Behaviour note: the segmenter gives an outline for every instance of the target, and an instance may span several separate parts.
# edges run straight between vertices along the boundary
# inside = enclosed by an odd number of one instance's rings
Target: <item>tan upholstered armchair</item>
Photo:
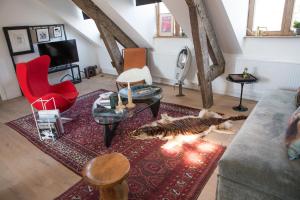
[[[122,87],[126,87],[128,82],[130,82],[130,85],[135,85],[146,84],[151,85],[152,83],[152,78],[149,69],[146,65],[147,56],[147,52],[145,48],[127,48],[123,50],[124,68],[124,72],[119,75],[116,81],[117,88]]]

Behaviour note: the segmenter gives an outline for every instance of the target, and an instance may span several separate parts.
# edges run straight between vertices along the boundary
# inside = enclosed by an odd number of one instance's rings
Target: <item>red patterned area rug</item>
[[[74,120],[64,125],[65,129],[65,134],[56,141],[40,141],[37,132],[32,115],[29,115],[7,123],[7,125],[16,130],[45,153],[49,155],[79,175],[84,165],[91,159],[99,155],[112,152],[119,152],[125,155],[129,159],[131,166],[130,173],[128,179],[130,200],[177,200],[181,199],[188,200],[196,200],[207,181],[214,170],[218,161],[225,149],[223,146],[212,144],[202,140],[189,141],[180,147],[180,149],[161,148],[167,142],[158,139],[142,140],[138,140],[131,137],[128,134],[139,127],[156,119],[153,118],[150,110],[146,110],[138,115],[119,124],[117,131],[110,148],[106,148],[103,141],[103,127],[97,124],[94,120],[91,114],[91,108],[93,103],[104,90],[101,90],[79,97],[75,105],[63,115],[74,118]],[[84,200],[82,199],[93,200],[99,199],[98,191],[81,180],[56,199]],[[160,114],[166,113],[170,116],[177,117],[188,115],[197,115],[200,110],[167,103],[161,103]]]

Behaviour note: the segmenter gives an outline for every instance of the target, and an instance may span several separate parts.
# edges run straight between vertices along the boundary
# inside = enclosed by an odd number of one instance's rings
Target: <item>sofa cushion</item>
[[[288,156],[290,160],[292,160],[300,158],[300,106],[292,115],[289,120],[289,123],[286,134],[286,143],[288,150]]]
[[[295,102],[297,108],[298,107],[300,106],[300,88],[298,88],[295,98]]]
[[[285,142],[285,134],[287,127],[289,118],[295,109],[294,100],[295,92],[285,91],[281,90],[272,92],[264,97],[257,105],[248,118],[224,154],[219,163],[219,175],[233,181],[266,193],[271,194],[283,199],[300,199],[300,160],[296,160],[292,161],[288,160]]]

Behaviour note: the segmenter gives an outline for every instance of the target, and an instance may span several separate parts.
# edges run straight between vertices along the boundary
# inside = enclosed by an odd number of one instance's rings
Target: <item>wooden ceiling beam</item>
[[[120,74],[124,71],[123,58],[118,45],[117,42],[113,36],[105,27],[101,27],[101,25],[99,25],[100,34],[103,41],[112,60],[111,64],[114,66],[118,73],[119,74]]]
[[[213,102],[212,89],[211,84],[206,77],[208,76],[209,63],[209,59],[208,44],[207,37],[206,33],[204,29],[203,23],[198,23],[198,16],[196,8],[189,0],[186,0],[189,6],[190,24],[191,22],[192,28],[192,32],[196,61],[197,68],[198,72],[197,75],[198,79],[198,83],[199,83],[202,96],[202,100],[203,106],[204,108],[208,108],[212,106]]]
[[[99,24],[107,29],[116,39],[121,45],[127,48],[133,47],[131,48],[137,47],[137,44],[116,25],[92,0],[72,0],[82,11],[96,22],[96,24]]]
[[[202,22],[208,38],[209,44],[210,42],[210,47],[212,47],[213,53],[217,60],[218,64],[223,65],[225,62],[221,49],[218,43],[216,35],[213,27],[210,21],[208,16],[207,11],[205,4],[203,0],[195,0],[195,5],[197,8],[197,13],[199,14],[201,22]]]
[[[190,20],[193,40],[196,58],[196,63],[198,71],[198,80],[202,96],[203,108],[210,108],[213,104],[212,81],[217,77],[224,73],[225,67],[225,60],[222,53],[217,41],[216,35],[208,17],[205,4],[204,4],[203,0],[185,0],[188,6],[189,10]],[[209,65],[209,58],[211,58],[213,65]]]
[[[84,13],[94,20],[100,33],[106,47],[112,60],[112,64],[116,69],[119,74],[123,72],[123,58],[120,50],[118,46],[117,42],[121,44],[124,48],[135,48],[139,46],[126,34],[95,4],[92,0],[72,0]]]

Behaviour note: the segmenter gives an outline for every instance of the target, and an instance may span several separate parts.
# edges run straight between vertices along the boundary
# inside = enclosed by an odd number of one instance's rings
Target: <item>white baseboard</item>
[[[245,85],[244,89],[243,98],[245,99],[254,100],[258,100],[269,90],[250,91],[252,92],[247,91],[247,85]],[[240,96],[240,87],[236,87],[235,89],[229,89],[225,91],[214,86],[213,91],[216,94],[232,96],[239,98]],[[175,81],[177,80],[165,78],[157,76],[152,74],[153,82],[155,83],[169,85],[173,85],[177,82]],[[199,90],[199,88],[198,84],[190,81],[185,81],[183,87],[188,89]],[[104,74],[116,75],[114,69],[104,68],[102,68]]]
[[[116,70],[113,68],[112,67],[106,68],[101,67],[102,73],[106,74],[117,75]]]
[[[244,89],[243,98],[245,99],[254,100],[258,100],[262,97],[264,93],[269,92],[267,91],[263,91],[247,92],[247,90],[246,85]],[[232,89],[225,91],[214,87],[212,91],[216,94],[232,96],[236,97],[240,97],[240,89],[238,86],[237,89]],[[153,80],[153,82],[162,84],[171,85],[175,85],[173,84],[177,81],[170,79],[166,78],[156,77],[154,75]],[[197,83],[189,82],[185,81],[184,85],[182,86],[185,88],[196,90],[199,90],[199,87]]]

